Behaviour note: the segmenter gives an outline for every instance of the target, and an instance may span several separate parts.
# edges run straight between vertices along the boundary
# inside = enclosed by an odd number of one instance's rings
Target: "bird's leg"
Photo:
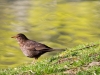
[[[32,64],[35,64],[36,63],[38,58],[34,58],[36,59],[33,59]]]

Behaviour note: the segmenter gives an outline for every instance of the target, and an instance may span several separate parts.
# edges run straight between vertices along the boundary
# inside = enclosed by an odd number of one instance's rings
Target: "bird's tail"
[[[65,51],[67,49],[50,49],[50,51]]]
[[[45,49],[41,51],[45,53],[46,52],[58,51],[65,51],[67,49],[54,49],[50,48],[52,49]]]

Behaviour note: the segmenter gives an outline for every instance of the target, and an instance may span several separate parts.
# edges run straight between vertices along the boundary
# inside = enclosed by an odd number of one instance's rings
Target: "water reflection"
[[[75,46],[79,44],[83,44],[91,42],[98,41],[100,36],[100,31],[99,33],[100,27],[100,20],[99,22],[100,14],[100,2],[98,1],[90,1],[74,2],[76,1],[67,2],[64,0],[58,0],[60,1],[54,0],[48,0],[50,1],[43,0],[39,1],[37,0],[31,1],[33,0],[1,0],[0,3],[0,34],[1,32],[0,41],[0,68],[14,67],[19,65],[25,63],[31,62],[33,59],[28,58],[24,56],[20,50],[18,45],[15,40],[10,38],[12,36],[18,33],[24,33],[29,37],[27,38],[33,39],[39,42],[41,42],[55,48],[62,48],[71,47]],[[46,54],[42,56],[45,56],[49,54]],[[40,60],[44,57],[42,57],[38,60]]]

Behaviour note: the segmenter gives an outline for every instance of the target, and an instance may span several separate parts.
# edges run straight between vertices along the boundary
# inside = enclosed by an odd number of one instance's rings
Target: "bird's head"
[[[20,42],[22,40],[28,40],[28,39],[24,34],[20,33],[16,35],[11,37],[12,38],[18,39],[16,40]]]

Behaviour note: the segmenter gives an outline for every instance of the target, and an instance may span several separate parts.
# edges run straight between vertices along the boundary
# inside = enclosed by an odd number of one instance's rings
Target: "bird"
[[[17,41],[19,45],[21,50],[26,57],[38,59],[40,56],[47,52],[58,51],[56,50],[60,51],[58,50],[63,50],[65,49],[55,49],[48,46],[44,44],[37,42],[33,40],[28,39],[23,33],[19,33],[16,35],[11,37],[11,38],[15,38]]]

